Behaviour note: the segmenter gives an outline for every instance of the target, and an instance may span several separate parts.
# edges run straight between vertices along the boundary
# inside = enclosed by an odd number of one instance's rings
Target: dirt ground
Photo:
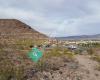
[[[99,64],[99,63],[95,61],[90,58],[92,56],[86,55],[75,55],[75,61],[71,61],[66,59],[65,57],[65,59],[60,57],[61,58],[53,58],[49,60],[51,61],[46,62],[50,64],[48,65],[51,66],[51,67],[49,71],[49,67],[47,68],[48,69],[41,72],[37,72],[33,78],[33,80],[100,80],[100,71],[96,70],[96,68]],[[52,66],[50,65],[53,64]]]
[[[88,78],[84,80],[100,80],[100,71],[98,71],[94,68],[97,68],[95,67],[99,65],[98,62],[95,61],[89,58],[91,57],[88,55],[77,55],[75,56],[81,66],[81,68],[82,68],[89,71]]]

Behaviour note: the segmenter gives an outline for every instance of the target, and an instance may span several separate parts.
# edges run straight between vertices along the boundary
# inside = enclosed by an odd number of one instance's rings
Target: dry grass
[[[56,63],[56,65],[53,65],[54,63],[51,63],[53,61],[54,62],[54,60],[52,60],[53,58],[59,59],[59,58],[62,59],[63,58],[66,59],[66,61],[74,61],[74,54],[68,50],[66,49],[61,49],[62,48],[56,47],[54,48],[48,52],[47,53],[45,52],[44,56],[41,59],[39,62],[35,65],[36,67],[39,71],[43,71],[43,70],[49,70],[49,69],[52,69],[52,68],[57,67],[57,64],[58,62]],[[64,61],[62,61],[60,63]],[[49,62],[48,62],[49,59]],[[51,63],[51,64],[50,63]]]
[[[5,52],[0,52],[0,80],[10,80],[11,78],[14,79],[14,78],[18,80],[21,80],[23,78],[24,72],[24,67],[22,65],[16,66],[19,65],[15,63],[14,60],[10,58],[12,53],[7,52],[3,51]],[[16,56],[16,55],[15,54],[15,56]]]
[[[45,57],[46,58],[55,57],[59,57],[66,56],[70,58],[73,58],[74,56],[73,52],[70,51],[66,49],[58,48],[60,47],[56,47],[52,49],[48,52],[45,52],[44,58]]]

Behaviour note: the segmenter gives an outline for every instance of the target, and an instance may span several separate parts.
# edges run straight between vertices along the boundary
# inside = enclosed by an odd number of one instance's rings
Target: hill
[[[6,36],[10,35],[8,36],[15,36],[16,38],[20,37],[18,38],[31,38],[29,37],[34,38],[46,38],[47,36],[33,29],[28,25],[18,20],[14,19],[0,19],[0,36],[4,35],[2,36],[6,35],[4,36],[8,35]]]
[[[62,37],[55,37],[56,39],[61,40],[100,40],[100,34],[96,34],[94,35],[86,35],[74,36]]]
[[[14,40],[18,40],[31,39],[34,40],[39,39],[43,39],[47,38],[47,36],[35,30],[30,26],[16,19],[0,19],[0,40],[1,42],[5,40],[9,41],[7,40],[11,41]]]

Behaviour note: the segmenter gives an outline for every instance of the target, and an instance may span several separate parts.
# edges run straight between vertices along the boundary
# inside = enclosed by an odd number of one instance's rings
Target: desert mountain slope
[[[3,38],[5,36],[9,37],[8,36],[10,37],[17,38],[36,38],[34,39],[39,38],[47,38],[47,36],[35,30],[28,25],[16,19],[0,19],[0,37]]]

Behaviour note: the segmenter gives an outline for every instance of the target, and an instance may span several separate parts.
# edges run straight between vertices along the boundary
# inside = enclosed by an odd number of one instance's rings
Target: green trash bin
[[[28,55],[31,60],[35,62],[37,62],[43,55],[42,51],[41,51],[37,48],[32,48],[31,52],[30,50],[28,54]]]

